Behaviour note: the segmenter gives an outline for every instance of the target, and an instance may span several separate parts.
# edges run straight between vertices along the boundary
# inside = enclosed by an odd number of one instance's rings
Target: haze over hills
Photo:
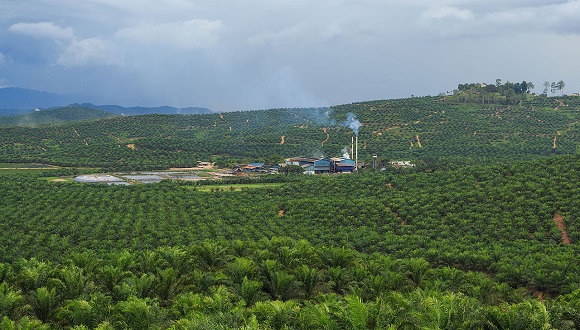
[[[10,116],[0,116],[0,126],[25,126],[32,127],[45,124],[62,122],[91,120],[118,116],[118,114],[111,113],[103,110],[77,106],[69,106],[65,107],[61,107],[44,110],[37,110],[30,113],[25,113],[20,115]]]
[[[88,103],[83,103],[79,106],[90,108],[98,109],[122,115],[130,116],[134,115],[149,114],[209,114],[214,113],[209,109],[201,107],[192,107],[178,108],[169,106],[149,107],[144,107],[140,106],[134,107],[125,107],[117,105],[96,105]]]
[[[76,102],[75,96],[68,96],[36,90],[16,87],[9,87],[5,88],[0,88],[0,109],[21,110],[33,110],[36,108],[45,108],[68,105],[68,104]],[[11,115],[24,112],[22,111],[7,112],[2,110],[1,114],[6,115]]]
[[[121,115],[162,114],[202,114],[213,113],[210,109],[199,107],[191,107],[179,108],[168,106],[146,107],[141,106],[131,107],[126,107],[118,105],[96,105],[89,103],[83,103],[86,97],[75,95],[63,95],[30,89],[14,87],[0,88],[0,116],[12,116],[30,113],[38,108],[42,109],[69,106],[75,107],[79,106],[87,108],[97,109]]]

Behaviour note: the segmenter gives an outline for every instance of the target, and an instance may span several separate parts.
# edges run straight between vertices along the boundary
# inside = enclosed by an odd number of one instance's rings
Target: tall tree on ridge
[[[561,93],[563,96],[563,90],[565,86],[565,84],[563,80],[560,80],[560,81],[556,83],[556,87]]]
[[[550,83],[547,81],[546,81],[543,83],[544,89],[542,93],[543,95],[547,95],[548,91],[548,90],[550,87]]]

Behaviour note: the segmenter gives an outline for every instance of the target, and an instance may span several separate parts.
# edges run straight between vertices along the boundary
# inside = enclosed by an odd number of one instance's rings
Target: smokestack
[[[351,139],[351,159],[354,159],[354,135]]]
[[[355,159],[355,168],[358,172],[358,135],[356,135],[356,141],[355,148],[356,146]]]

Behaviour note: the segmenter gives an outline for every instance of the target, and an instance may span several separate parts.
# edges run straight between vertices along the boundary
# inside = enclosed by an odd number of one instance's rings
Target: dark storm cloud
[[[565,80],[569,93],[579,89],[580,73],[575,61],[580,55],[580,1],[525,1],[409,0],[398,4],[376,0],[267,1],[185,0],[154,1],[150,0],[88,0],[82,1],[60,0],[4,0],[0,5],[0,84],[33,88],[64,93],[94,94],[96,102],[142,105],[206,106],[216,110],[237,110],[279,107],[315,107],[366,100],[440,93],[452,89],[460,82],[493,82],[497,78],[514,81],[531,80],[539,87],[544,80]]]

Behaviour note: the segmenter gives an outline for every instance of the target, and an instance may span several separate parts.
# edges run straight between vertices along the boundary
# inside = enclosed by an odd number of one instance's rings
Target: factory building
[[[286,165],[294,165],[301,166],[304,170],[304,174],[313,174],[336,173],[353,172],[355,169],[355,161],[345,157],[330,158],[326,157],[321,158],[303,157],[293,157],[295,158],[286,159]]]
[[[349,158],[342,157],[339,157],[335,158],[331,158],[332,172],[337,173],[349,172],[353,172],[355,168],[355,161]]]

